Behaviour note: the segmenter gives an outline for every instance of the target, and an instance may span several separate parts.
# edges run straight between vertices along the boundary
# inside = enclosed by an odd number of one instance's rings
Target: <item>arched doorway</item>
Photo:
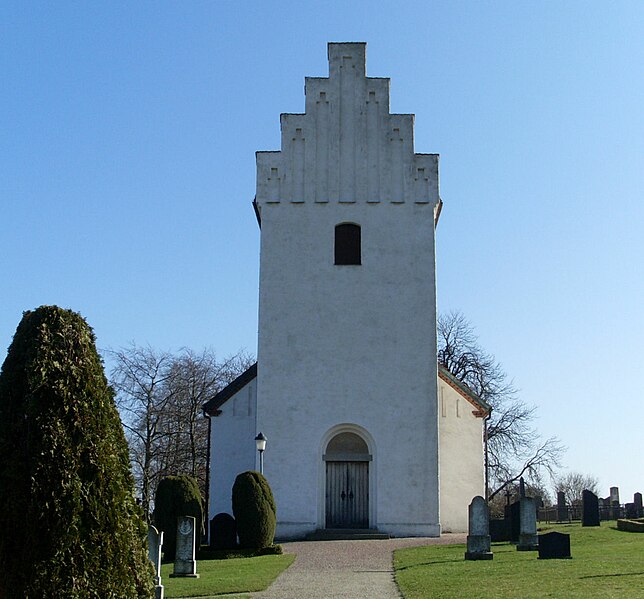
[[[326,468],[326,491],[325,498],[326,528],[369,528],[369,464],[371,457],[367,444],[359,435],[353,432],[340,432],[333,437],[327,445],[324,457]]]

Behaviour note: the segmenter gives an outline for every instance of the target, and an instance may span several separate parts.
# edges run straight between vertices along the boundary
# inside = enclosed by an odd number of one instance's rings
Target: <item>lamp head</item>
[[[257,450],[262,453],[265,450],[267,439],[263,434],[261,431],[255,438]]]

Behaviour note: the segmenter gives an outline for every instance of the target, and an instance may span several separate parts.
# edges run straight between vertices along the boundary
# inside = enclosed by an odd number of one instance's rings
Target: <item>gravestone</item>
[[[626,503],[625,506],[625,518],[628,519],[634,519],[638,517],[638,511],[635,503]]]
[[[619,492],[619,488],[617,487],[610,487],[610,502],[612,506],[615,503],[619,504],[620,503]]]
[[[510,538],[512,543],[516,543],[519,541],[520,531],[520,500],[513,502],[509,507],[509,520]]]
[[[153,563],[154,569],[155,599],[164,599],[164,588],[161,581],[161,563],[163,540],[163,531],[159,532],[154,526],[150,525],[148,528],[148,544],[150,561]]]
[[[610,519],[619,519],[621,516],[620,504],[619,491],[619,487],[610,487]]]
[[[489,532],[489,512],[487,504],[484,498],[480,496],[475,496],[468,508],[469,518],[467,542],[467,549],[465,556],[465,560],[489,560],[493,559],[493,554],[490,550],[491,542]]]
[[[227,513],[218,513],[210,520],[210,548],[216,550],[234,549],[237,545],[237,531],[235,518]]]
[[[595,494],[588,490],[583,490],[582,495],[582,526],[600,526],[599,509],[599,505],[598,498]]]
[[[503,518],[491,518],[489,522],[489,530],[492,543],[493,542],[500,542],[511,541],[511,533],[509,523],[510,523],[509,519]]]
[[[538,536],[538,545],[539,559],[571,559],[570,544],[570,535],[557,532],[550,532],[552,533],[543,534]]]
[[[198,578],[199,576],[196,571],[195,547],[196,535],[196,518],[189,516],[180,516],[177,520],[177,530],[176,549],[174,567],[171,577],[183,577]]]
[[[568,521],[568,509],[566,503],[565,493],[562,491],[557,491],[557,520],[561,522],[562,521]]]
[[[535,502],[533,498],[528,497],[524,497],[519,500],[520,522],[520,529],[519,538],[517,546],[517,551],[533,551],[538,549],[538,544]]]
[[[637,516],[635,517],[643,517],[644,515],[643,511],[642,494],[638,492],[634,494],[633,504],[634,502],[637,512]]]

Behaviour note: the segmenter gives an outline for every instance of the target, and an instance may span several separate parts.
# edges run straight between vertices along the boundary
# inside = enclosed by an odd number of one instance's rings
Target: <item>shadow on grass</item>
[[[606,574],[592,575],[584,576],[580,576],[579,579],[584,579],[607,578],[613,577],[632,576],[643,576],[644,572],[634,572],[632,573],[624,573]]]
[[[439,560],[415,564],[408,566],[401,567],[394,569],[397,571],[402,571],[410,569],[418,568],[419,567],[433,565],[451,563],[461,563],[465,561],[464,559],[454,559],[450,560]]]
[[[644,533],[644,530],[624,530],[620,529],[616,526],[610,526],[609,529],[617,531],[622,533],[633,534],[640,534]]]

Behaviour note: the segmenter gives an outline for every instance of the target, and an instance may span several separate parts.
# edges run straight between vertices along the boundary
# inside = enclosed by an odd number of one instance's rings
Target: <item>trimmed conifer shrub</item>
[[[164,539],[163,552],[165,561],[173,561],[175,556],[177,528],[177,518],[181,516],[191,516],[196,518],[196,547],[200,548],[201,536],[200,532],[203,526],[203,504],[197,481],[192,477],[185,475],[164,477],[158,484],[155,498],[154,519],[156,527],[164,532]]]
[[[92,330],[79,314],[53,306],[43,306],[33,311],[25,312],[12,341],[0,374],[0,594],[3,599],[90,598],[150,598],[154,596],[152,568],[147,556],[147,529],[135,500],[127,446],[119,416],[98,355]]]
[[[234,549],[237,545],[237,528],[235,519],[230,514],[222,512],[214,516],[210,522],[210,548],[215,550],[228,549]]]
[[[232,492],[232,502],[233,512],[237,525],[237,531],[239,539],[239,543],[242,548],[253,548],[257,549],[267,547],[273,544],[276,524],[276,507],[272,492],[266,478],[257,471],[248,471],[240,474],[236,477]]]

